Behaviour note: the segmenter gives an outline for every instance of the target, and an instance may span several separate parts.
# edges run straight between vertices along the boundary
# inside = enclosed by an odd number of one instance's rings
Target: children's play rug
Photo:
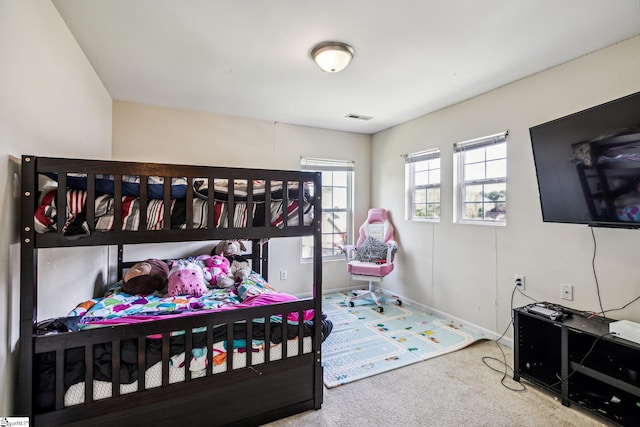
[[[485,337],[454,323],[420,311],[408,305],[397,306],[391,300],[384,304],[384,313],[378,313],[375,304],[356,303],[356,307],[349,307],[347,293],[325,294],[323,301],[323,310],[333,323],[333,330],[322,346],[325,387],[331,388],[461,349]]]

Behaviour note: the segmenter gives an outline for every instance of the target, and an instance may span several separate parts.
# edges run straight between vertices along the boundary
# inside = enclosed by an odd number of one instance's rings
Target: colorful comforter
[[[264,278],[255,271],[236,288],[224,289],[213,289],[199,297],[182,295],[174,296],[166,296],[155,294],[145,296],[128,294],[121,289],[121,281],[113,285],[107,292],[103,298],[95,298],[81,303],[69,313],[69,317],[79,317],[79,330],[117,324],[126,324],[157,320],[159,316],[180,316],[196,314],[207,310],[218,311],[272,304],[297,300],[295,296],[279,292],[270,287]],[[298,313],[289,313],[287,321],[296,325],[298,321]],[[313,310],[308,310],[303,313],[303,321],[313,320]],[[280,316],[272,316],[272,321],[281,322]]]

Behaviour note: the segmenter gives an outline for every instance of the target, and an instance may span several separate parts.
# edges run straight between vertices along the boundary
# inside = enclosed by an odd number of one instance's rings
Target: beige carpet
[[[501,384],[502,374],[492,370],[483,363],[482,358],[488,356],[502,359],[502,354],[493,341],[482,341],[459,351],[334,388],[324,390],[324,401],[322,409],[309,411],[267,424],[271,427],[310,426],[386,426],[483,426],[500,427],[529,426],[578,427],[609,426],[603,420],[574,406],[566,408],[556,398],[523,380],[527,390],[523,392],[510,391]],[[511,372],[505,383],[511,388],[522,388],[521,384],[513,381]],[[513,364],[512,350],[503,346],[509,365]],[[496,363],[491,365],[502,369]]]

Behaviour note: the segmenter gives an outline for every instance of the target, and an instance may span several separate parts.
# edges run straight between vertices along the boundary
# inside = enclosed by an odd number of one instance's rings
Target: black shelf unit
[[[609,335],[609,324],[616,320],[597,316],[587,316],[569,309],[555,305],[542,303],[571,315],[561,319],[553,320],[528,311],[527,306],[514,309],[514,379],[518,382],[522,378],[557,395],[565,406],[575,404],[619,426],[640,426],[640,344]]]

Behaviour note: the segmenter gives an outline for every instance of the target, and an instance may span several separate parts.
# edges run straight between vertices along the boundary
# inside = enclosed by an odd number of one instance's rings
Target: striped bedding
[[[86,191],[71,189],[67,191],[67,205],[66,220],[63,227],[63,234],[67,236],[80,236],[90,234],[91,230],[86,221],[85,203],[87,195]],[[35,231],[41,233],[57,230],[56,190],[51,190],[41,195],[41,201],[35,212]],[[95,203],[95,219],[94,230],[99,231],[108,231],[114,229],[114,197],[108,193],[97,197]],[[253,202],[249,211],[246,201],[234,202],[233,227],[245,227],[249,217],[253,218],[253,225],[262,225],[264,214],[264,202]],[[141,211],[139,199],[133,196],[122,196],[122,230],[134,231],[139,229]],[[165,202],[161,199],[149,199],[147,203],[147,230],[161,230],[165,228],[164,219]],[[186,199],[171,199],[171,229],[186,229]],[[193,228],[207,228],[208,207],[207,200],[194,197],[192,210],[193,214]],[[228,202],[215,200],[213,204],[214,214],[213,228],[229,228]],[[271,213],[271,226],[280,228],[284,226],[283,200],[272,200],[270,205]],[[298,200],[288,200],[286,215],[290,226],[298,225]],[[313,217],[312,205],[305,201],[303,217],[305,225],[309,225]]]

